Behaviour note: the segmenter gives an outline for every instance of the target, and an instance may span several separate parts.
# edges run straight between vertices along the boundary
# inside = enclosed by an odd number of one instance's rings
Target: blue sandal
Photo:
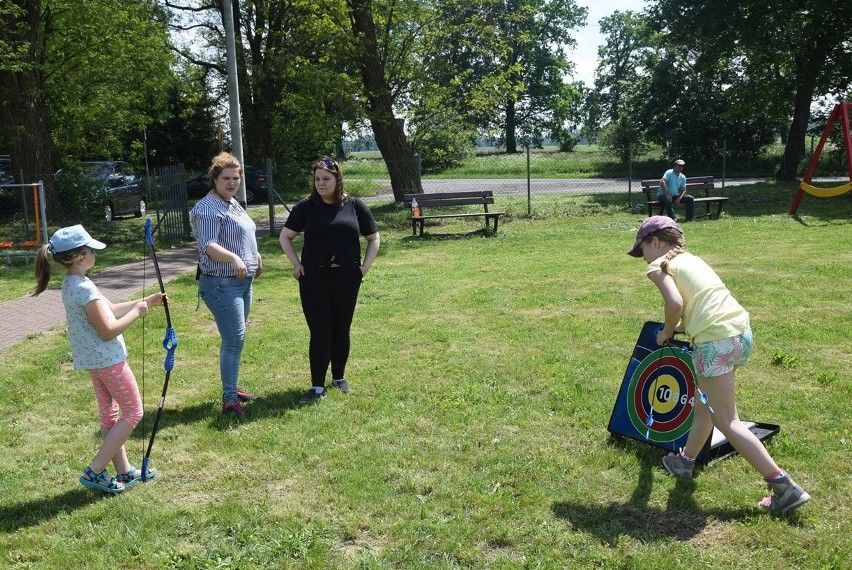
[[[128,472],[123,474],[117,475],[116,479],[118,482],[123,484],[125,489],[129,488],[137,483],[142,481],[142,470],[135,467],[131,466]],[[149,467],[147,474],[147,479],[151,479],[157,475],[157,470]]]
[[[114,494],[123,492],[125,488],[123,484],[116,480],[116,478],[109,477],[108,471],[105,469],[100,473],[96,473],[87,466],[83,471],[83,475],[79,480],[81,484],[89,488],[100,490],[104,492]]]

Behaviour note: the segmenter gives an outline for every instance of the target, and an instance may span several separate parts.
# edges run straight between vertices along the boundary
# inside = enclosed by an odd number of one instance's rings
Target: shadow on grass
[[[54,518],[60,514],[84,507],[92,503],[112,497],[112,495],[88,490],[81,487],[77,489],[67,491],[63,494],[31,500],[6,506],[0,507],[0,530],[12,532],[25,527],[35,526],[46,520]]]
[[[658,467],[662,451],[626,440],[610,437],[609,444],[636,454],[640,468],[637,484],[630,498],[625,503],[612,502],[607,505],[597,505],[580,502],[556,502],[551,506],[555,516],[570,522],[575,529],[596,536],[601,542],[611,546],[616,545],[620,536],[630,536],[640,541],[671,540],[687,541],[700,534],[711,519],[725,521],[742,519],[759,514],[757,508],[722,509],[703,510],[696,503],[693,496],[696,486],[695,479],[676,479],[675,488],[670,492],[665,509],[648,506],[655,477],[665,477],[662,468]]]
[[[417,235],[413,235],[405,237],[400,241],[407,242],[430,241],[443,241],[460,240],[487,237],[496,237],[499,233],[489,228],[481,228],[474,231],[463,233],[448,233],[444,234],[431,232],[428,224],[423,236]],[[431,228],[436,228],[441,227],[436,225]]]
[[[214,415],[210,421],[210,426],[221,431],[229,429],[235,422],[240,424],[271,417],[280,417],[289,412],[307,407],[299,403],[299,399],[304,395],[305,390],[290,389],[282,392],[275,392],[257,396],[257,399],[251,402],[244,403],[246,414],[242,417],[237,417],[232,415],[224,416],[220,414],[218,409],[214,411]],[[209,415],[209,405],[207,409]]]
[[[163,410],[158,427],[155,443],[169,427],[207,421],[213,429],[226,430],[236,423],[245,423],[271,417],[280,417],[289,411],[293,411],[305,407],[297,403],[305,391],[292,389],[257,396],[255,401],[245,403],[246,415],[242,417],[231,415],[225,416],[221,415],[221,404],[208,402],[176,408],[169,408],[167,403]],[[145,411],[145,424],[140,423],[134,431],[130,441],[148,441],[156,410]],[[135,446],[128,444],[128,453],[132,452]],[[99,438],[100,431],[93,432],[93,437]]]

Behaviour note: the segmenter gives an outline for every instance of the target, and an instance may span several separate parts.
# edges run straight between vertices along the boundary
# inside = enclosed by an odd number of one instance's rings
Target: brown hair
[[[224,169],[231,168],[237,169],[242,176],[242,168],[238,159],[230,153],[222,152],[212,159],[211,165],[208,171],[209,173],[208,184],[211,189],[215,189],[215,182],[221,174]]]
[[[37,286],[32,296],[36,296],[43,292],[47,287],[51,276],[52,262],[58,263],[66,267],[70,267],[77,259],[85,255],[90,247],[83,245],[67,251],[56,253],[52,253],[50,244],[45,244],[40,247],[37,253],[35,264],[35,275],[37,279]]]
[[[662,241],[672,245],[672,248],[666,253],[665,258],[661,264],[661,270],[665,273],[669,273],[668,268],[670,261],[678,255],[686,251],[686,246],[683,234],[676,228],[669,227],[654,232],[648,236],[642,241],[647,241],[655,237]]]
[[[344,190],[344,183],[342,173],[339,164],[333,159],[327,156],[315,161],[312,165],[312,177],[317,170],[324,170],[334,175],[336,180],[336,185],[333,197],[333,204],[339,208],[345,201],[347,196]],[[322,203],[322,199],[316,189],[315,184],[312,179],[312,187],[309,199],[318,203]]]

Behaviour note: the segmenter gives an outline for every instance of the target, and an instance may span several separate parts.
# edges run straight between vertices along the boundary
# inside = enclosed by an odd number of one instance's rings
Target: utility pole
[[[232,153],[240,162],[244,172],[245,166],[243,155],[241,121],[241,116],[239,100],[239,90],[237,74],[235,39],[232,0],[223,0],[223,22],[225,30],[226,40],[227,77],[230,108],[230,116],[232,140]],[[238,201],[244,206],[246,205],[245,176],[243,171],[237,197]]]

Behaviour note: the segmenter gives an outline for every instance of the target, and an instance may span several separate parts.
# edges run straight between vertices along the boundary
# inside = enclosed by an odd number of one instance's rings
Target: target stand
[[[692,413],[695,400],[703,396],[696,388],[696,374],[688,343],[672,339],[668,345],[661,347],[656,344],[656,332],[662,327],[662,323],[649,321],[644,324],[629,362],[607,427],[610,433],[632,439],[662,449],[676,452],[685,445],[692,420]],[[719,430],[715,428],[697,457],[698,462],[704,464],[723,459],[736,453],[733,447]],[[778,425],[746,421],[742,421],[744,425],[763,442],[781,431]]]

